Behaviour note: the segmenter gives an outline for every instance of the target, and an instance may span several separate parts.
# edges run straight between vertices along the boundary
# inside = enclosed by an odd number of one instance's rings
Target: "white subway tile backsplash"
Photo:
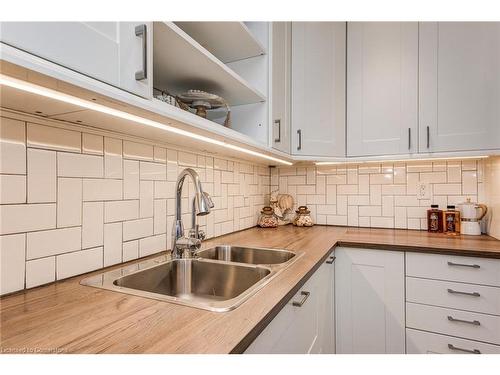
[[[154,235],[153,234],[154,225],[153,218],[146,218],[142,219],[127,221],[123,222],[123,240],[126,241],[146,237]]]
[[[479,176],[483,163],[475,161],[465,163],[466,167],[462,169],[465,161],[450,161],[418,162],[408,162],[386,163],[378,165],[320,166],[316,167],[316,184],[308,185],[296,184],[305,173],[304,167],[280,167],[271,171],[271,190],[278,189],[295,195],[297,205],[307,204],[316,217],[318,223],[332,225],[336,223],[344,223],[344,217],[347,217],[347,226],[403,228],[426,230],[426,211],[431,204],[439,204],[442,209],[448,204],[457,204],[463,202],[468,197],[476,201],[484,183]],[[417,199],[417,187],[420,181],[431,185],[431,199]],[[325,202],[322,201],[322,191],[326,192]],[[332,211],[335,206],[336,213]]]
[[[160,163],[146,162],[140,162],[140,180],[162,180],[162,181],[166,180],[166,166]]]
[[[460,161],[454,161],[452,162],[448,162],[447,165],[447,182],[450,183],[461,183],[461,172],[462,170]]]
[[[56,152],[36,149],[28,149],[27,154],[27,168],[28,172],[27,177],[27,197],[28,203],[39,203],[56,202]]]
[[[433,194],[438,195],[460,195],[462,192],[462,185],[460,184],[434,184],[433,187]]]
[[[167,150],[164,148],[155,146],[154,149],[154,161],[162,163],[166,163],[167,159]]]
[[[103,178],[103,157],[101,156],[77,154],[59,152],[57,156],[57,174],[61,177],[76,177],[99,178]]]
[[[100,201],[121,200],[123,195],[122,190],[123,184],[121,180],[109,179],[83,179],[83,201]]]
[[[53,256],[49,257],[37,259],[26,261],[26,288],[30,288],[41,285],[49,283],[55,281],[56,274],[55,271],[56,258]]]
[[[83,133],[82,136],[82,152],[84,153],[98,155],[103,155],[103,149],[104,151],[103,142],[103,136],[98,135],[94,134]]]
[[[71,127],[67,130],[58,126],[30,125],[30,149],[25,146],[26,122],[2,119],[0,137],[2,141],[0,169],[1,189],[0,232],[8,237],[17,232],[21,240],[18,266],[12,267],[13,273],[5,273],[16,286],[8,288],[8,292],[38,285],[165,250],[169,245],[175,210],[175,184],[179,171],[188,166],[194,168],[200,176],[204,189],[212,195],[217,205],[210,216],[198,218],[200,225],[211,237],[254,226],[260,209],[267,204],[271,180],[269,168],[252,164],[208,156],[125,140],[118,134],[83,133]],[[301,167],[299,173],[294,173],[304,192],[304,201],[325,202],[327,193],[326,176],[316,176],[315,167]],[[38,177],[46,179],[50,177],[51,183],[39,182],[43,189],[30,189],[30,197],[45,196],[44,189],[51,188],[50,203],[27,204],[28,186],[33,187],[37,172],[44,172]],[[194,193],[192,184],[188,181],[182,195],[182,216],[188,231],[190,224],[191,199]],[[54,155],[54,167],[43,166],[26,171],[27,153],[34,155]],[[333,192],[333,205],[320,210],[336,216],[336,192]],[[44,158],[30,158],[30,167],[42,162]],[[290,185],[290,191],[295,194],[299,185]],[[316,218],[316,206],[310,207]],[[44,123],[50,123],[50,119],[43,119]],[[327,215],[323,214],[325,224]]]
[[[103,202],[84,202],[83,205],[82,236],[82,248],[89,248],[99,246],[103,244],[103,232],[104,220],[103,222],[104,209]]]
[[[82,211],[82,180],[78,178],[58,178],[57,199],[57,227],[64,227],[81,225]]]
[[[104,178],[116,178],[120,179],[123,178],[123,169],[122,165],[123,161],[122,156],[123,151],[122,142],[120,139],[105,137],[104,140]]]
[[[0,173],[11,174],[26,174],[26,156],[25,133],[25,122],[2,117],[0,117]]]
[[[153,146],[134,142],[128,141],[123,141],[123,157],[129,159],[141,160],[154,161],[154,150]]]
[[[139,240],[139,256],[141,257],[153,254],[167,249],[166,240],[166,234],[156,236],[144,238]]]
[[[26,176],[22,175],[0,175],[0,204],[7,204],[26,203]]]
[[[150,217],[154,216],[153,215],[153,206],[154,186],[153,181],[140,181],[140,218]]]
[[[117,222],[115,223],[110,223],[104,224],[104,267],[120,263],[122,262],[122,222]]]
[[[139,257],[139,242],[138,240],[134,240],[132,241],[124,242],[123,245],[122,249],[123,253],[122,258],[123,256],[123,262],[125,262],[136,259]]]
[[[80,250],[82,247],[82,231],[81,227],[69,227],[71,228],[66,228],[43,231],[40,231],[27,233],[26,254],[26,258],[27,260],[45,257]]]
[[[0,236],[0,294],[10,293],[24,288],[25,260],[25,234],[12,235]]]
[[[53,127],[30,123],[27,123],[27,146],[30,147],[54,150],[81,153],[81,133],[79,132]]]
[[[190,167],[196,167],[197,165],[197,155],[193,153],[184,152],[182,151],[178,151],[178,160],[177,160],[179,165]],[[226,163],[226,168],[223,168],[223,169],[227,169],[227,161]],[[222,168],[218,168],[218,169],[222,169]]]
[[[55,228],[56,226],[56,204],[26,204],[22,205],[4,205],[0,206],[0,235],[5,234],[26,232],[40,230]]]
[[[462,172],[462,194],[465,195],[477,195],[478,191],[478,183],[477,172],[474,170],[468,170]]]
[[[154,202],[154,234],[159,234],[166,233],[167,208],[167,199],[155,199]]]
[[[111,222],[130,220],[137,219],[139,216],[139,200],[125,200],[121,201],[110,201],[104,203],[104,220],[106,223]]]
[[[60,255],[56,257],[56,269],[57,271],[56,276],[58,280],[92,271],[103,267],[103,246],[66,254]]]
[[[138,199],[139,197],[140,184],[139,173],[139,161],[125,160],[123,162],[123,199]]]

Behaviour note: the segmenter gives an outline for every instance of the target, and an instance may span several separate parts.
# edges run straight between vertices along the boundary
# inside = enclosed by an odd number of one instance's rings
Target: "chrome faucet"
[[[186,168],[178,176],[176,187],[176,215],[172,232],[172,258],[181,258],[192,257],[195,252],[201,247],[201,241],[205,239],[205,233],[199,229],[197,222],[197,216],[203,216],[209,214],[214,205],[209,194],[203,191],[199,176],[196,171],[190,168]],[[192,227],[187,237],[184,235],[184,228],[182,220],[181,199],[182,193],[182,189],[186,176],[190,176],[194,184],[196,192],[192,204]]]

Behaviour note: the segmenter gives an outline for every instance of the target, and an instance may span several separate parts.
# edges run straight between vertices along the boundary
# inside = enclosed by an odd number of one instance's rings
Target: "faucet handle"
[[[200,249],[201,247],[201,240],[197,238],[191,237],[182,237],[178,239],[177,238],[176,246],[178,250],[189,250],[193,252]]]
[[[206,236],[206,234],[204,230],[198,229],[198,226],[195,227],[197,228],[191,228],[188,233],[188,237],[191,238],[198,239],[202,241],[205,240]]]

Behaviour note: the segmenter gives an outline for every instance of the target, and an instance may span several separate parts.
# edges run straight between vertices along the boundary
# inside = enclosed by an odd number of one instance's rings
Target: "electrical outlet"
[[[427,182],[423,182],[419,181],[418,183],[417,181],[417,199],[422,200],[427,200],[431,198],[430,189],[430,184]]]

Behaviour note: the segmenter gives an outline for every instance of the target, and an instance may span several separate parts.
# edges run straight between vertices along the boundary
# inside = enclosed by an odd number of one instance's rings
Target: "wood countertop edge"
[[[453,249],[449,247],[425,247],[417,245],[408,245],[390,244],[362,242],[357,242],[349,240],[338,240],[334,246],[335,247],[363,248],[367,249],[396,251],[407,252],[412,252],[434,254],[447,255],[466,256],[486,258],[500,259],[500,252],[494,252],[486,250],[468,249]]]

